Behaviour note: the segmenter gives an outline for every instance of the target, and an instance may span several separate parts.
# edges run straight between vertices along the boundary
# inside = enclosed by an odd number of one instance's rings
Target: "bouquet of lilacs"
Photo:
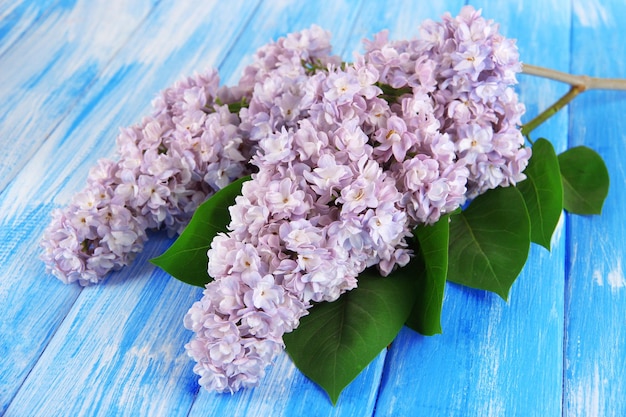
[[[422,24],[419,39],[391,41],[383,31],[365,42],[365,51],[348,64],[331,53],[330,34],[315,26],[261,47],[235,87],[220,86],[218,73],[213,70],[187,78],[167,89],[154,101],[154,111],[138,125],[121,130],[118,140],[119,160],[101,160],[89,174],[85,191],[78,193],[68,207],[56,210],[42,240],[43,258],[51,272],[66,283],[96,284],[110,271],[128,264],[144,245],[149,228],[182,234],[167,252],[152,261],[177,278],[205,288],[202,299],[190,307],[183,324],[195,334],[186,347],[202,386],[222,393],[257,385],[277,354],[285,348],[299,368],[326,390],[334,403],[345,386],[385,347],[405,324],[424,334],[438,333],[445,280],[499,293],[504,299],[525,262],[531,241],[547,247],[562,211],[585,214],[599,212],[608,189],[608,175],[600,157],[588,148],[576,147],[558,156],[547,140],[532,141],[520,124],[524,109],[513,87],[521,67],[515,42],[500,35],[497,26],[468,5],[456,17],[446,14],[440,22],[428,21]]]

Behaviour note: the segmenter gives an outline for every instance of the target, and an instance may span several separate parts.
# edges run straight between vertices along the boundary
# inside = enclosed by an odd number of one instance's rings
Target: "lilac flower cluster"
[[[388,41],[386,31],[376,35],[373,41],[366,42],[365,62],[375,66],[380,74],[379,82],[405,92],[391,108],[397,116],[389,120],[389,125],[375,137],[379,144],[375,152],[387,161],[405,196],[402,203],[415,223],[433,223],[444,213],[452,211],[469,199],[498,186],[514,185],[525,178],[523,173],[532,150],[523,147],[523,138],[518,127],[524,109],[512,87],[521,68],[514,40],[504,38],[498,31],[498,26],[480,16],[480,12],[467,5],[455,19],[446,13],[442,22],[425,21],[420,29],[421,39]]]
[[[498,27],[471,7],[464,7],[457,18],[446,14],[441,22],[424,22],[419,40],[389,41],[384,31],[365,43],[365,52],[348,65],[331,53],[330,34],[315,26],[261,47],[235,87],[220,87],[216,72],[192,77],[164,91],[155,102],[155,112],[138,126],[122,130],[118,140],[120,158],[117,162],[102,160],[90,174],[87,186],[65,210],[57,210],[43,240],[44,259],[53,273],[66,282],[96,283],[109,271],[129,263],[145,242],[147,229],[160,228],[180,232],[198,205],[217,190],[243,175],[254,172],[230,210],[231,222],[227,233],[216,236],[209,251],[208,273],[213,279],[185,317],[183,324],[195,334],[186,347],[204,388],[224,392],[256,385],[277,353],[283,349],[283,335],[295,329],[313,302],[332,301],[357,286],[359,273],[375,265],[384,277],[409,262],[411,254],[406,239],[416,226],[435,222],[492,187],[513,185],[524,178],[523,172],[530,156],[518,127],[524,109],[512,87],[521,68],[515,44],[498,33]]]
[[[313,301],[334,301],[344,292],[356,287],[358,275],[368,266],[378,265],[382,273],[387,274],[397,265],[402,266],[410,261],[404,238],[410,234],[406,213],[399,207],[400,195],[393,179],[373,157],[373,149],[363,128],[374,130],[369,123],[369,111],[380,99],[376,97],[380,91],[372,83],[376,76],[361,77],[352,67],[345,71],[330,67],[327,72],[323,71],[307,78],[303,87],[315,98],[306,109],[309,118],[301,119],[295,129],[282,128],[267,135],[259,141],[260,152],[252,160],[258,171],[242,188],[242,194],[231,208],[230,233],[216,236],[209,251],[208,272],[215,280],[207,285],[202,300],[194,304],[185,319],[185,326],[197,333],[187,346],[188,352],[197,362],[195,372],[201,375],[200,383],[213,391],[231,391],[256,384],[277,352],[281,351],[283,334],[294,329]]]
[[[257,53],[258,64],[243,78],[255,81],[249,107],[240,111],[241,122],[260,149],[251,161],[257,170],[231,208],[230,232],[216,236],[209,251],[208,273],[215,279],[207,285],[202,299],[194,304],[185,318],[185,326],[196,333],[186,350],[197,363],[194,369],[206,389],[224,392],[256,385],[275,355],[283,349],[282,334],[294,330],[313,302],[336,300],[342,293],[356,287],[358,275],[367,267],[376,265],[383,276],[408,263],[410,255],[405,239],[416,225],[433,222],[489,188],[514,184],[524,178],[522,173],[530,155],[517,128],[523,109],[511,87],[520,68],[514,43],[497,34],[497,27],[467,6],[455,20],[447,14],[442,23],[427,22],[422,28],[423,40],[388,42],[384,32],[366,44],[366,53],[350,65],[338,65],[336,58],[328,55],[328,34],[316,28],[287,36]]]
[[[117,139],[119,161],[103,159],[90,171],[85,189],[76,195],[68,207],[54,210],[52,221],[43,234],[41,243],[44,250],[42,257],[49,271],[66,283],[78,281],[82,285],[97,283],[110,271],[130,263],[137,253],[142,250],[149,229],[166,228],[173,232],[181,232],[195,210],[208,196],[238,178],[249,173],[249,160],[254,149],[239,126],[240,121],[237,115],[230,112],[226,102],[242,100],[242,93],[220,87],[217,71],[212,70],[183,80],[163,91],[153,103],[154,113],[137,125],[122,129]]]

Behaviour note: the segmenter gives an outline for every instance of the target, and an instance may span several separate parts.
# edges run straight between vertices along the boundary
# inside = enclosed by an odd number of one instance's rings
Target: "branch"
[[[550,79],[566,83],[571,86],[570,90],[556,102],[529,122],[524,124],[521,129],[522,134],[532,143],[529,136],[530,132],[547,120],[565,106],[580,93],[585,91],[594,89],[617,90],[626,90],[626,79],[606,78],[601,78],[584,75],[575,75],[542,67],[527,64],[523,64],[522,73],[526,74]]]
[[[569,85],[578,87],[581,91],[595,89],[618,90],[626,90],[626,79],[606,78],[591,77],[586,75],[575,75],[542,67],[527,64],[523,64],[522,73],[551,79],[569,84]]]
[[[521,128],[521,133],[532,143],[529,136],[530,132],[540,125],[555,114],[566,105],[575,97],[580,93],[584,91],[585,86],[579,86],[575,85],[570,88],[570,90],[556,102],[532,120],[524,124]]]

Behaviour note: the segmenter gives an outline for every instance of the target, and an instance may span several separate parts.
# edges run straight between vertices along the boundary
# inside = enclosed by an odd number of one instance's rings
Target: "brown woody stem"
[[[552,105],[529,122],[523,125],[521,130],[522,134],[530,140],[529,135],[532,131],[564,107],[579,94],[586,90],[597,89],[622,90],[626,90],[626,79],[604,78],[592,77],[584,75],[575,75],[542,67],[532,65],[524,64],[522,69],[522,73],[551,79],[569,84],[571,87],[569,91]]]

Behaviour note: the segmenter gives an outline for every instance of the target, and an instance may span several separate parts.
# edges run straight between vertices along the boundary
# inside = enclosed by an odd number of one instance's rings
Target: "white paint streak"
[[[481,367],[479,376],[476,382],[477,387],[476,392],[483,396],[477,403],[482,406],[476,410],[476,415],[488,417],[494,416],[503,415],[503,405],[505,402],[502,397],[505,393],[500,390],[495,390],[494,382],[500,378],[500,366],[501,352],[499,351],[497,342],[501,328],[503,308],[503,303],[493,303],[489,316],[489,322],[484,342],[481,347],[481,356],[488,359],[481,362]]]
[[[161,65],[177,51],[189,42],[189,38],[204,24],[206,24],[207,19],[193,18],[192,20],[189,15],[189,8],[185,7],[170,7],[167,14],[159,14],[157,19],[166,20],[160,25],[153,25],[157,30],[150,30],[145,36],[149,38],[150,42],[144,42],[139,49],[133,49],[134,56],[132,57],[139,63],[151,65]],[[209,16],[212,9],[208,3],[203,12],[198,11],[200,14]],[[171,30],[178,27],[184,27],[184,30]],[[207,42],[214,42],[219,40],[209,39]]]
[[[603,402],[601,402],[601,389],[602,387],[598,365],[595,364],[593,374],[590,378],[585,394],[584,402],[585,406],[584,415],[589,416],[601,416],[605,415],[603,408]]]
[[[602,277],[602,272],[598,270],[595,270],[593,273],[593,279],[595,283],[599,286],[603,286],[604,282],[603,275]]]
[[[601,400],[602,398],[602,393],[601,393],[603,386],[606,381],[601,381],[599,368],[596,364],[593,370],[593,374],[580,381],[576,389],[572,391],[573,395],[572,399],[574,407],[570,410],[575,412],[574,416],[590,416],[599,417],[605,415],[604,404]]]
[[[599,370],[597,365],[594,366],[593,380],[591,386],[590,398],[589,403],[590,403],[589,412],[587,415],[592,415],[597,416],[604,415],[604,413],[600,413],[600,379]]]
[[[622,268],[621,257],[617,262],[615,269],[611,270],[608,275],[607,280],[608,285],[610,286],[612,291],[615,291],[620,288],[626,286],[626,280],[623,273]]]
[[[81,46],[80,50],[86,50],[98,61],[108,61],[113,53],[122,46],[120,42],[126,39],[130,30],[137,26],[138,20],[147,13],[148,2],[136,2],[132,4],[123,0],[102,2],[78,2],[71,15],[67,34],[69,42],[76,42]],[[91,19],[84,18],[90,15]]]
[[[621,288],[626,287],[626,279],[623,272],[621,258],[619,258],[616,265],[608,274],[605,279],[603,272],[600,270],[595,270],[592,275],[594,283],[599,286],[604,286],[605,282],[609,286],[612,292],[615,292]]]
[[[594,28],[600,26],[610,26],[614,24],[613,18],[606,10],[599,0],[578,0],[573,2],[573,13],[576,15],[582,26]]]

